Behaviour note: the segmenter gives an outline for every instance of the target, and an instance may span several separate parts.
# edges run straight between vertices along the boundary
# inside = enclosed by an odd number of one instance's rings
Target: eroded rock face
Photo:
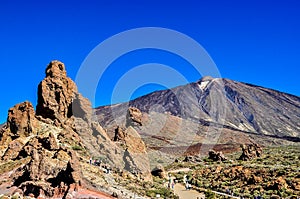
[[[39,84],[38,91],[38,104],[35,112],[31,103],[25,102],[17,105],[10,109],[8,114],[7,125],[0,130],[0,160],[10,162],[14,171],[7,175],[8,190],[12,187],[21,190],[23,195],[27,195],[31,194],[35,197],[62,198],[80,187],[89,188],[90,184],[83,176],[81,165],[86,158],[90,156],[97,157],[105,157],[110,168],[122,170],[127,165],[136,172],[137,176],[146,180],[151,180],[150,167],[145,145],[137,132],[131,127],[126,130],[122,139],[127,149],[124,153],[124,148],[116,145],[109,137],[104,129],[96,122],[92,121],[92,109],[90,101],[77,92],[77,88],[74,82],[66,76],[66,72],[64,64],[58,61],[53,61],[47,66],[45,79]],[[133,111],[131,115],[134,123],[139,122],[139,112]]]
[[[261,156],[263,151],[262,152],[262,148],[259,145],[254,143],[254,144],[247,145],[243,145],[241,146],[242,150],[242,154],[239,159],[242,160],[246,161],[249,160],[256,158]]]
[[[129,171],[134,174],[139,175],[146,181],[151,181],[152,179],[150,169],[150,165],[148,155],[146,151],[146,146],[145,144],[136,130],[130,126],[126,129],[125,134],[124,141],[126,149],[124,153],[123,160],[125,164],[125,165],[124,169]]]
[[[46,117],[58,123],[65,123],[65,121],[73,115],[72,110],[72,103],[76,93],[77,93],[77,88],[75,84],[71,79],[66,76],[66,72],[65,67],[63,63],[58,61],[53,61],[46,67],[46,76],[44,80],[42,80],[38,87],[38,103],[36,109],[36,114],[41,116],[46,119]]]
[[[54,134],[59,132],[49,132],[39,129],[40,135],[31,134],[29,138],[24,138],[20,137],[12,141],[7,148],[1,159],[10,162],[15,161],[16,163],[20,161],[24,163],[16,167],[13,173],[9,175],[7,181],[11,182],[12,186],[17,188],[25,195],[33,194],[34,197],[46,197],[50,198],[55,197],[63,197],[64,194],[72,188],[85,185],[81,172],[81,167],[77,156],[75,152],[68,148],[59,146],[58,141]],[[47,129],[50,131],[54,129]]]
[[[113,140],[116,141],[121,141],[125,139],[125,132],[119,125],[115,130],[115,134]]]
[[[129,107],[126,118],[126,124],[127,128],[129,126],[142,126],[142,118],[143,116],[141,111],[137,108],[133,107]]]
[[[18,137],[26,137],[33,133],[36,133],[36,130],[38,126],[38,122],[35,116],[34,108],[30,102],[25,102],[18,104],[11,108],[10,108],[8,112],[7,125],[13,137],[17,138]]]

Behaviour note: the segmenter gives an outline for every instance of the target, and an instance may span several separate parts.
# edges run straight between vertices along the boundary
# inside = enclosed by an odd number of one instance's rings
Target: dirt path
[[[192,169],[188,168],[181,168],[179,169],[168,171],[168,173],[173,173],[184,172],[188,172]]]
[[[175,183],[174,189],[174,193],[179,196],[180,199],[197,199],[197,196],[200,199],[205,197],[203,193],[199,193],[198,191],[194,190],[186,190],[184,186],[178,183],[176,185]]]
[[[195,190],[186,190],[186,189],[182,184],[176,183],[174,187],[174,193],[179,196],[180,199],[197,199],[197,197],[200,199],[205,197],[204,193],[201,193]],[[168,173],[188,172],[192,169],[189,168],[182,168],[180,169],[168,171]],[[229,197],[230,198],[240,199],[238,198],[240,197],[229,195],[225,193],[215,191],[211,191],[214,192],[216,194]]]

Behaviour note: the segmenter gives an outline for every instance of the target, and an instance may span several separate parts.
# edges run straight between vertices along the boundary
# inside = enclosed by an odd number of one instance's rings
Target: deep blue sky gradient
[[[7,110],[17,103],[27,100],[31,101],[35,106],[37,101],[36,94],[38,84],[44,77],[44,71],[46,66],[51,60],[56,59],[63,61],[67,68],[68,75],[74,79],[81,64],[90,51],[104,40],[115,34],[129,29],[149,26],[169,28],[184,33],[199,42],[207,51],[213,59],[218,67],[222,76],[231,79],[263,86],[300,96],[300,85],[299,81],[300,65],[300,1],[296,0],[253,0],[249,1],[227,0],[205,0],[184,1],[172,0],[131,0],[123,1],[119,0],[65,1],[23,1],[5,0],[0,2],[0,62],[1,70],[0,83],[1,87],[0,124],[6,120]],[[144,50],[131,53],[116,60],[101,81],[99,87],[105,87],[104,91],[97,92],[95,106],[109,104],[111,92],[114,84],[124,71],[124,65],[128,69],[139,64],[154,62],[166,64],[175,68],[188,67],[188,63],[178,57],[166,52]],[[149,85],[137,90],[134,94],[133,98],[156,89],[160,89],[164,86]],[[195,81],[201,77],[189,71],[185,73],[189,81]],[[119,101],[124,101],[121,96]]]

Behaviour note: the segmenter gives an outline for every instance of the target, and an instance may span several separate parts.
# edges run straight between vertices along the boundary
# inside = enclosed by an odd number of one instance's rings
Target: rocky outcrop
[[[198,163],[202,162],[202,160],[200,156],[186,156],[183,161],[185,162]]]
[[[129,126],[142,126],[142,119],[143,115],[141,111],[137,108],[133,107],[129,107],[127,113],[126,120],[126,124],[127,128]]]
[[[63,63],[58,61],[53,61],[46,67],[46,76],[44,80],[42,80],[38,87],[38,103],[36,109],[36,114],[46,119],[48,118],[53,121],[56,125],[60,124],[64,124],[68,118],[69,118],[73,115],[72,108],[72,104],[74,99],[77,92],[77,88],[74,82],[68,77],[67,78],[65,67]]]
[[[243,160],[245,161],[253,159],[261,156],[263,151],[261,147],[257,144],[253,143],[255,144],[245,145],[243,145],[241,146],[242,150],[242,154],[239,158],[239,160]]]
[[[38,102],[35,113],[33,106],[30,102],[20,103],[9,110],[7,124],[0,131],[0,158],[1,163],[8,162],[14,172],[2,174],[6,176],[5,182],[7,186],[6,190],[19,189],[23,195],[31,195],[35,197],[62,198],[75,191],[79,188],[90,188],[90,182],[84,176],[81,167],[89,157],[105,157],[105,162],[110,168],[118,170],[127,169],[141,179],[151,180],[150,167],[145,145],[137,132],[131,126],[126,130],[123,136],[117,136],[125,145],[126,150],[115,143],[110,139],[106,132],[98,123],[92,120],[93,112],[90,101],[82,96],[77,90],[75,83],[67,77],[64,64],[58,61],[53,61],[47,66],[45,79],[41,81],[38,87]],[[130,113],[133,123],[139,123],[140,114],[134,108]],[[95,170],[100,169],[96,166]]]
[[[113,140],[116,141],[120,141],[125,140],[125,134],[124,129],[122,129],[119,125],[115,130],[115,134]]]
[[[223,161],[227,160],[227,159],[221,151],[215,152],[217,151],[211,150],[210,150],[208,154],[208,158],[211,160],[216,161]]]
[[[128,126],[130,127],[124,129],[119,126],[115,129],[115,135],[113,139],[116,143],[119,143],[120,148],[124,149],[122,158],[125,165],[124,166],[124,170],[128,171],[138,177],[141,177],[143,180],[150,181],[152,180],[150,168],[150,165],[146,146],[139,134],[132,126]]]
[[[12,187],[16,187],[23,195],[32,195],[35,197],[46,197],[50,198],[55,197],[63,197],[66,193],[75,189],[75,187],[81,186],[85,186],[85,182],[83,179],[81,172],[81,168],[78,157],[74,151],[68,147],[59,146],[60,139],[59,141],[56,136],[59,132],[55,131],[58,129],[49,127],[46,130],[41,127],[42,125],[38,129],[38,134],[29,134],[29,136],[25,138],[21,137],[14,139],[8,146],[5,152],[2,156],[1,159],[13,165],[16,165],[14,172],[9,175],[7,182],[10,182]],[[16,162],[24,162],[20,165]]]
[[[146,181],[151,181],[152,179],[150,169],[150,165],[145,143],[143,141],[138,133],[133,127],[129,126],[125,131],[123,134],[124,138],[120,140],[123,144],[123,148],[125,149],[123,156],[123,161],[125,164],[124,169],[132,173]]]
[[[31,134],[35,134],[37,129],[39,125],[37,120],[35,117],[35,112],[33,107],[31,103],[29,102],[25,102],[18,104],[13,107],[8,111],[7,126],[7,127],[10,131],[12,138],[25,137],[29,136]]]
[[[153,176],[157,176],[161,178],[166,178],[167,176],[167,174],[163,166],[159,164],[153,169],[152,169],[151,173]]]
[[[2,154],[5,151],[5,155],[1,159],[5,160],[9,158],[14,158],[22,146],[22,139],[26,139],[30,135],[36,134],[39,127],[39,123],[35,116],[34,108],[30,102],[25,102],[18,104],[8,110],[7,124],[1,129],[0,134],[0,142]]]

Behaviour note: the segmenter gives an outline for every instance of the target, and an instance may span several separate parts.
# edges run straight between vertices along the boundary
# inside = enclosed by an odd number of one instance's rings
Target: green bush
[[[74,150],[78,150],[76,151],[80,150],[84,150],[83,149],[81,146],[77,145],[73,145],[72,148]]]
[[[210,199],[215,199],[216,198],[216,194],[210,190],[209,190],[205,192],[205,198]]]
[[[155,198],[157,194],[160,194],[161,198],[169,198],[178,199],[178,197],[174,195],[172,191],[167,188],[163,187],[162,187],[158,189],[151,189],[146,191],[146,195],[149,197],[151,197]]]

